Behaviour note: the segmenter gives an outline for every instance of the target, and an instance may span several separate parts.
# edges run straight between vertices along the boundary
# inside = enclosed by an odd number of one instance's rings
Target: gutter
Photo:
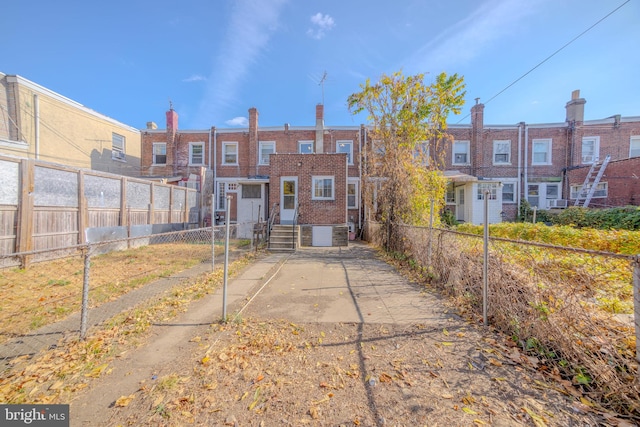
[[[524,182],[523,197],[527,199],[528,201],[527,195],[528,197],[528,144],[528,137],[529,125],[525,125],[525,139],[524,162]]]

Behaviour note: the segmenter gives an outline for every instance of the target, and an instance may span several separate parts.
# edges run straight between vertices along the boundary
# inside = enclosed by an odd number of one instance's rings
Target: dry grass
[[[591,254],[492,241],[489,250],[489,279],[488,314],[489,324],[506,334],[533,361],[540,372],[585,394],[602,411],[613,411],[640,422],[640,391],[637,386],[638,366],[635,357],[635,331],[630,318],[616,313],[628,313],[633,306],[630,262]],[[482,320],[483,251],[481,238],[464,236],[447,232],[434,231],[431,262],[426,258],[429,251],[428,229],[406,227],[401,229],[403,248],[395,257],[419,273],[424,281],[450,296],[459,308],[475,321]]]
[[[5,269],[0,271],[0,287],[3,291],[3,297],[0,301],[0,342],[17,335],[23,334],[66,317],[71,313],[79,311],[81,307],[84,272],[84,260],[82,256],[33,264],[27,269]],[[140,247],[91,257],[89,303],[93,307],[118,298],[133,289],[139,288],[160,277],[165,277],[187,269],[207,259],[211,259],[211,245],[181,243],[167,243]],[[223,248],[216,246],[216,254],[223,252]],[[235,246],[244,243],[235,241]]]

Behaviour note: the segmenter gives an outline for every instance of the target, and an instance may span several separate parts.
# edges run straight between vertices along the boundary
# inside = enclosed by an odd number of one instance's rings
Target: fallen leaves
[[[114,406],[117,407],[124,407],[128,406],[135,397],[135,396],[136,395],[132,394],[127,396],[122,396],[115,401]]]

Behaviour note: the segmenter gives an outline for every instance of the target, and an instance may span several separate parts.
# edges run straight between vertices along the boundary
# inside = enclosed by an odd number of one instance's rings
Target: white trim
[[[205,164],[205,145],[204,141],[197,141],[195,142],[189,142],[189,166],[201,166]],[[193,147],[195,147],[196,146],[201,146],[202,150],[202,159],[201,163],[194,163],[192,162],[193,156]]]
[[[2,139],[0,139],[0,146],[2,146],[14,149],[23,150],[28,150],[29,146],[29,144],[23,141],[17,141]]]
[[[298,143],[298,154],[313,154],[314,152],[314,140],[299,140]],[[303,144],[311,144],[311,153],[303,153],[301,150],[301,145]]]
[[[497,166],[504,165],[512,165],[511,148],[511,140],[493,140],[492,164]],[[497,153],[496,148],[500,145],[507,145],[508,149],[507,153]],[[499,161],[501,162],[496,161],[496,154],[503,154],[501,155],[507,154],[507,161]]]
[[[583,136],[581,143],[581,151],[580,155],[582,164],[593,164],[599,160],[600,142],[600,136]],[[584,152],[584,147],[585,141],[593,141],[593,154],[587,157]]]
[[[165,142],[152,142],[152,165],[166,165],[167,163],[167,143]],[[155,147],[162,145],[163,145],[165,149],[164,150],[165,162],[163,163],[156,163],[156,158]]]
[[[531,149],[531,166],[542,165],[552,165],[552,138],[537,138],[532,140]],[[535,162],[535,152],[534,150],[536,143],[542,143],[547,142],[547,148],[546,152],[547,154],[547,158],[546,162]]]
[[[347,163],[350,165],[354,165],[354,145],[353,140],[337,140],[336,143],[336,153],[345,153],[341,151],[337,151],[340,144],[348,144],[350,148],[349,153],[348,151]]]
[[[271,146],[273,150],[271,154],[275,154],[276,152],[276,141],[259,141],[258,146],[258,165],[264,166],[268,166],[270,164],[268,158],[266,162],[264,161],[262,152],[263,148]]]
[[[470,141],[468,140],[454,140],[453,144],[452,145],[452,156],[451,161],[452,161],[451,165],[469,165],[471,164],[470,153]],[[464,154],[466,154],[466,161],[464,162],[456,162],[456,154],[463,154],[462,152],[456,153],[455,148],[456,148],[456,144],[464,144],[466,145],[466,149]]]
[[[326,175],[320,175],[318,176],[312,176],[311,200],[335,200],[335,177]],[[331,196],[328,197],[324,196],[315,196],[316,184],[316,180],[331,180]]]
[[[221,166],[237,166],[239,163],[239,157],[238,142],[224,141],[226,142],[222,142],[222,153]],[[231,147],[229,146],[234,146],[235,148],[235,153],[236,159],[235,163],[227,163],[226,160],[226,147]]]
[[[631,137],[630,135],[629,152],[629,158],[633,158],[640,157],[640,135],[632,135]],[[637,155],[633,156],[632,155],[632,144],[635,142],[637,146],[638,147],[634,149],[639,153]]]
[[[360,182],[359,178],[351,178],[351,177],[347,179],[347,209],[358,209],[360,204],[359,203],[359,182]],[[349,185],[351,184],[355,185],[355,196],[354,194],[355,202],[355,206],[350,206],[349,203]]]

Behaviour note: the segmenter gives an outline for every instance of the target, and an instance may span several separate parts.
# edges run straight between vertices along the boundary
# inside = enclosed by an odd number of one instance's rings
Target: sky
[[[315,105],[324,103],[326,126],[356,126],[367,122],[366,115],[352,115],[347,106],[347,96],[358,91],[367,78],[375,82],[383,75],[400,71],[407,76],[424,72],[427,85],[441,72],[462,75],[467,89],[462,114],[449,117],[449,124],[470,124],[469,112],[477,97],[485,106],[484,124],[549,123],[563,122],[572,91],[578,89],[585,100],[585,120],[603,119],[617,114],[640,117],[640,0],[211,0],[153,1],[19,0],[4,3],[0,19],[4,42],[0,63],[1,73],[21,76],[125,124],[142,130],[150,120],[165,128],[165,112],[171,107],[179,114],[179,129],[247,127],[248,108],[257,107],[260,126],[315,126]]]

